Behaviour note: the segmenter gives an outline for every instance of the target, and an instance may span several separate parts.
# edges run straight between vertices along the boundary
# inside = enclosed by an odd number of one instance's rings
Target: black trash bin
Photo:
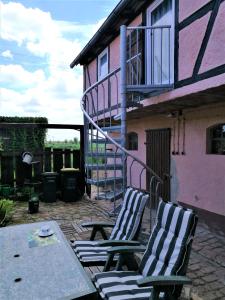
[[[83,195],[82,190],[80,184],[81,173],[79,169],[69,168],[65,168],[61,169],[61,186],[62,196],[62,200],[66,202],[73,202],[79,200]]]
[[[49,203],[55,202],[56,201],[56,197],[57,187],[56,182],[58,174],[55,172],[46,172],[42,174],[43,180],[43,201]]]

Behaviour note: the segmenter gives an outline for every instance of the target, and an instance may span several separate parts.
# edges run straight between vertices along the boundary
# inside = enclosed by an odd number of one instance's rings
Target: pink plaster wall
[[[171,200],[181,202],[225,216],[225,175],[224,170],[225,160],[225,156],[221,155],[212,155],[206,154],[206,128],[218,123],[225,123],[225,105],[216,108],[212,106],[199,109],[195,111],[184,112],[186,119],[186,156],[179,155],[171,156],[171,172],[172,176],[171,185]],[[165,117],[152,117],[138,120],[128,121],[128,131],[136,131],[139,135],[139,150],[134,152],[141,160],[146,161],[146,147],[144,144],[146,137],[145,129],[168,128],[172,128],[172,120]],[[133,172],[134,183],[139,184],[138,177],[138,167]],[[171,149],[173,149],[173,141],[171,138]]]
[[[97,79],[97,61],[95,58],[87,67],[87,68],[89,70],[90,78],[90,82],[92,86],[96,81]],[[86,87],[88,88],[90,86],[87,73],[87,70],[86,71]]]
[[[224,1],[221,5],[216,19],[214,25],[209,42],[207,46],[205,54],[202,63],[199,73],[202,73],[207,71],[220,65],[225,64],[225,33],[224,35],[225,29],[225,4]]]
[[[209,2],[211,1],[209,0],[180,0],[179,3],[179,22],[183,21],[184,19],[188,17],[196,11],[202,7]]]
[[[194,66],[198,55],[207,26],[210,15],[210,13],[208,13],[208,14],[194,22],[190,25],[182,30],[179,34],[179,80],[180,80],[191,77],[193,73]]]

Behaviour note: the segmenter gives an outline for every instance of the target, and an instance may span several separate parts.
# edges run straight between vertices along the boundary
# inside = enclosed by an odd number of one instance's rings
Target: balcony
[[[171,26],[140,26],[136,27],[130,27],[124,28],[121,32],[121,48],[127,48],[123,50],[126,52],[126,91],[129,93],[140,94],[148,96],[168,90],[173,88],[174,75],[173,64],[173,48]]]

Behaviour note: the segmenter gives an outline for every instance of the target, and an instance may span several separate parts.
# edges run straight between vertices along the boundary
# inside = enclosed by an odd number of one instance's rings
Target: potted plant
[[[32,213],[37,213],[39,210],[39,199],[38,195],[33,194],[30,198],[28,202],[28,209],[29,213],[34,214]]]
[[[1,199],[0,202],[0,227],[5,226],[7,222],[9,222],[11,220],[13,213],[14,204],[12,200],[6,199]]]

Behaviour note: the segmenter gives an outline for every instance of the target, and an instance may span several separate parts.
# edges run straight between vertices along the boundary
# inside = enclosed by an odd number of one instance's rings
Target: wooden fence
[[[81,154],[80,150],[62,149],[55,149],[47,148],[42,152],[38,152],[33,154],[33,160],[32,165],[28,165],[22,162],[21,153],[2,152],[0,156],[0,184],[8,184],[12,186],[22,186],[26,178],[35,181],[41,179],[41,174],[44,172],[59,172],[63,168],[73,168],[80,169],[83,175],[84,166],[81,160]]]

